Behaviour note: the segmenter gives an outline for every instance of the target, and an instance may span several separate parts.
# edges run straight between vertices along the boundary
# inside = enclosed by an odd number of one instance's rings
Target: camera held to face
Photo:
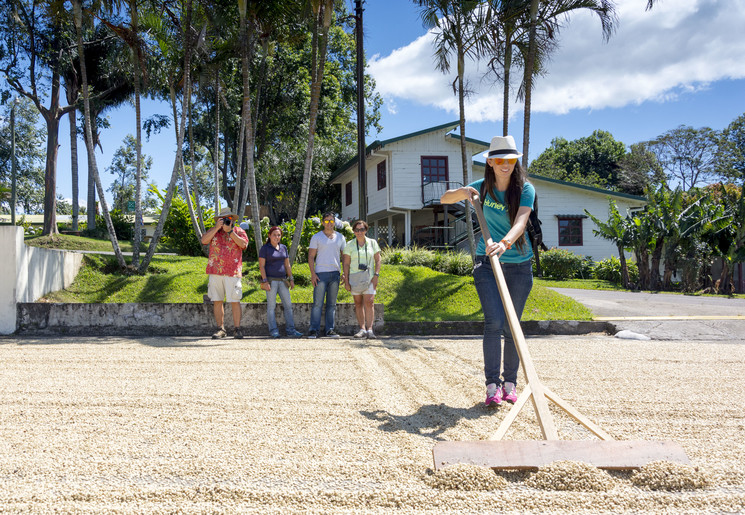
[[[229,227],[232,223],[232,219],[229,217],[224,217],[226,218],[222,218],[223,224],[224,225]]]

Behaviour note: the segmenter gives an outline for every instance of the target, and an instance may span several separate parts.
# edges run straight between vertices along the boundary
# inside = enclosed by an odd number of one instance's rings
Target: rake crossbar
[[[559,460],[583,461],[601,468],[618,469],[637,468],[655,460],[665,460],[689,463],[688,458],[682,448],[674,442],[662,441],[614,441],[610,435],[549,389],[542,385],[534,366],[498,258],[491,255],[490,260],[510,328],[526,381],[523,390],[494,435],[488,440],[464,442],[438,442],[433,449],[434,465],[436,470],[455,463],[468,463],[508,469],[535,468]],[[529,398],[532,402],[544,441],[501,441]],[[571,417],[598,437],[601,441],[560,441],[548,404],[549,400]],[[484,240],[488,246],[493,242],[479,201],[473,201],[474,206]]]
[[[466,464],[501,469],[534,470],[556,461],[566,460],[583,462],[602,469],[622,470],[639,468],[653,461],[662,460],[690,464],[688,457],[680,445],[670,441],[578,441],[560,440],[526,441],[484,441],[438,442],[434,449],[435,471],[456,464]]]

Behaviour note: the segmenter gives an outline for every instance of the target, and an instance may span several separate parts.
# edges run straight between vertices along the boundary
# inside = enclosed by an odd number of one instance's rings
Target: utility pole
[[[365,220],[367,215],[366,182],[366,164],[365,125],[364,116],[365,112],[364,101],[364,60],[363,37],[363,10],[362,6],[363,0],[356,0],[355,14],[356,26],[356,72],[357,76],[356,80],[357,84],[357,133],[358,155],[358,174],[359,220]]]
[[[10,203],[11,219],[11,223],[14,227],[16,223],[16,177],[17,173],[16,164],[15,133],[15,114],[16,106],[20,100],[16,97],[13,102],[11,109],[10,119],[11,131],[11,199]]]

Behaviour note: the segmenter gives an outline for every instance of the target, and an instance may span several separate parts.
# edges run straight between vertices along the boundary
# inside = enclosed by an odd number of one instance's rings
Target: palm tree
[[[176,154],[171,179],[164,198],[160,216],[145,257],[141,263],[139,270],[143,274],[147,269],[152,258],[162,233],[163,229],[171,204],[176,185],[178,173],[182,166],[184,140],[187,109],[183,108],[181,115],[176,144]],[[190,92],[190,72],[193,41],[191,32],[192,20],[192,0],[186,0],[185,12],[186,11],[184,22],[180,25],[184,51],[183,82],[184,84],[182,106],[188,106]],[[171,88],[172,93],[175,86],[172,83]]]
[[[294,262],[298,250],[304,224],[310,187],[314,149],[314,142],[320,97],[325,65],[329,34],[329,29],[332,23],[334,0],[311,0],[312,18],[312,47],[311,70],[311,93],[309,119],[309,128],[302,184],[295,227],[290,252],[290,263]],[[364,155],[359,158],[364,160]]]
[[[465,107],[466,86],[465,81],[465,65],[466,57],[477,57],[479,53],[480,36],[485,27],[485,22],[479,17],[482,11],[477,0],[413,0],[421,9],[420,16],[425,27],[435,31],[435,57],[438,68],[444,73],[450,72],[450,58],[455,53],[457,76],[452,85],[454,93],[457,92],[459,101],[460,135],[463,181],[465,185],[469,183],[468,173],[470,157],[466,150]],[[466,224],[471,255],[475,257],[475,247],[472,218],[470,206],[466,202]]]
[[[539,43],[538,32],[539,25],[552,20],[556,22],[562,19],[567,20],[572,12],[582,9],[588,9],[599,16],[602,27],[603,37],[607,41],[614,31],[616,19],[614,2],[610,0],[560,0],[542,3],[538,0],[531,0],[530,9],[528,52],[525,62],[523,81],[524,95],[523,159],[523,167],[527,169],[529,160],[530,122],[533,82],[539,53],[538,47]]]
[[[86,63],[82,34],[83,34],[82,0],[73,0],[72,4],[77,37],[77,42],[80,65],[83,97],[84,103],[85,129],[89,165],[89,170],[93,175],[99,197],[103,215],[115,255],[119,266],[124,269],[127,266],[117,240],[116,233],[111,220],[105,198],[104,190],[102,186],[94,152],[91,124],[91,112]],[[88,209],[95,209],[92,205]]]
[[[127,4],[130,16],[129,26],[112,24],[105,20],[102,22],[107,26],[125,42],[130,47],[133,75],[136,126],[135,130],[136,148],[135,204],[135,214],[132,264],[133,268],[138,268],[140,247],[142,239],[142,154],[141,150],[142,132],[141,101],[141,81],[147,78],[145,63],[146,55],[144,44],[139,33],[139,24],[137,0],[128,0]]]
[[[627,220],[620,215],[616,202],[611,199],[609,201],[609,218],[607,222],[603,222],[585,209],[585,213],[593,220],[597,227],[593,232],[597,237],[610,241],[616,245],[619,254],[619,258],[621,266],[622,282],[624,288],[631,288],[628,269],[625,254],[625,250],[629,245],[629,240],[630,234],[628,227]]]

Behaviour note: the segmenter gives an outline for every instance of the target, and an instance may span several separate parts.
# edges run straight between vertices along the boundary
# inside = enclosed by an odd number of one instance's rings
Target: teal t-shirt
[[[484,215],[492,240],[498,242],[508,233],[511,227],[508,210],[504,198],[504,192],[495,190],[497,197],[496,202],[489,192],[486,192],[483,208]],[[532,259],[533,252],[526,233],[526,243],[521,252],[514,241],[512,248],[507,250],[499,259],[503,263],[520,263]],[[527,181],[524,185],[520,201],[520,206],[533,207],[535,198],[535,188]],[[485,255],[485,242],[482,236],[478,243],[476,255]],[[468,185],[479,191],[485,179],[480,179]]]

